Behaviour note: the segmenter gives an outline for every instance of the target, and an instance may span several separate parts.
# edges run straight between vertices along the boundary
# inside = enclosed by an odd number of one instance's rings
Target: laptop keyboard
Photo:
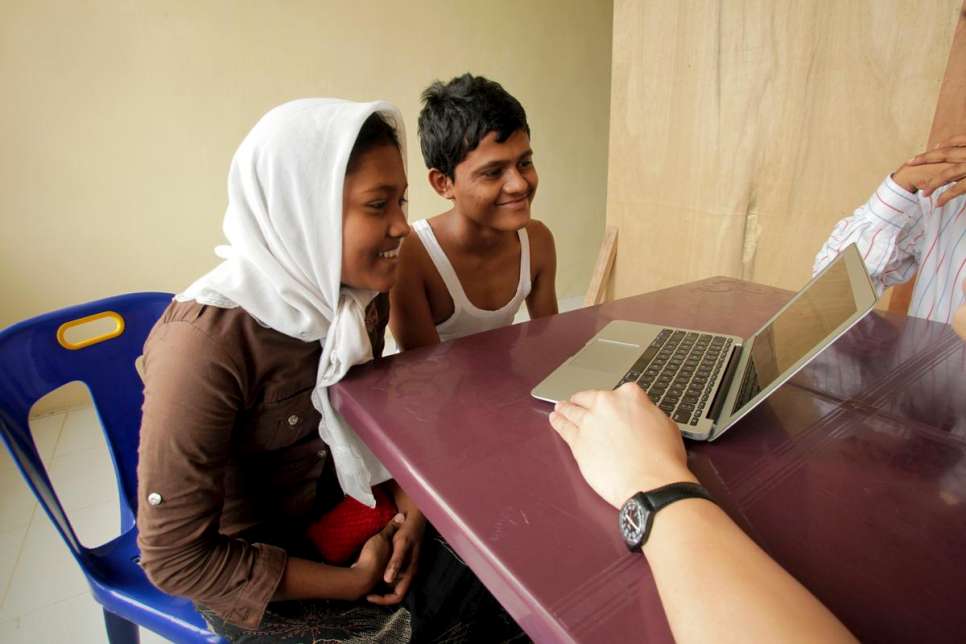
[[[696,425],[711,395],[714,384],[730,352],[733,340],[719,336],[664,328],[619,382],[618,387],[627,382],[635,382],[645,390],[651,400],[674,420],[682,424]]]

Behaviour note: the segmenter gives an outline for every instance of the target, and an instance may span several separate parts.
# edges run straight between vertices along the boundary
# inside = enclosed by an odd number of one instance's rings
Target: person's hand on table
[[[400,513],[402,520],[392,539],[392,553],[383,573],[382,581],[391,587],[391,592],[384,594],[369,594],[367,598],[369,602],[380,605],[398,604],[406,595],[417,572],[420,549],[426,523],[424,516],[399,485],[392,481],[387,484]]]
[[[936,201],[936,206],[941,207],[959,195],[966,193],[966,134],[951,138],[939,144],[932,149],[916,156],[909,160],[893,175],[893,179],[904,188],[913,192],[917,189],[921,190],[923,195],[928,197],[936,190],[943,186],[953,183]]]
[[[952,327],[960,337],[966,340],[966,302],[954,312],[952,322]],[[965,295],[966,293],[966,280],[964,280],[962,287]]]
[[[685,644],[727,639],[736,641],[855,642],[848,630],[817,600],[755,544],[716,504],[690,499],[662,508],[643,547],[675,641]],[[591,391],[575,394],[570,401],[559,402],[549,418],[552,425],[571,448],[581,472],[592,488],[613,506],[619,507],[634,494],[676,482],[697,481],[688,468],[682,438],[677,425],[656,407],[636,384],[628,383],[613,391]]]
[[[676,424],[654,405],[640,387],[633,383],[627,383],[613,391],[588,391],[577,393],[568,401],[558,402],[550,416],[550,423],[570,446],[582,474],[592,488],[617,509],[636,492],[649,490],[671,483],[686,481],[696,482],[694,475],[689,471],[681,434]]]

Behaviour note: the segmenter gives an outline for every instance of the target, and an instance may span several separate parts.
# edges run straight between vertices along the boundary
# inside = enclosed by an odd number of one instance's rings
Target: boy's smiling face
[[[457,211],[480,225],[503,231],[515,231],[525,226],[530,219],[530,208],[538,183],[538,176],[532,161],[532,151],[529,137],[525,130],[519,130],[501,143],[497,142],[498,133],[494,131],[488,133],[472,151],[455,167],[453,180],[437,170],[431,170],[430,181],[441,196],[452,200]]]

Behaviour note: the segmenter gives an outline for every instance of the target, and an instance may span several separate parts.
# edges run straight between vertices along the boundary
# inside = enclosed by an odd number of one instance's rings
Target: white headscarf
[[[340,287],[342,249],[343,184],[349,155],[364,121],[376,111],[387,115],[395,126],[401,147],[405,141],[402,117],[397,108],[386,102],[357,103],[335,99],[298,99],[275,108],[262,117],[241,144],[232,161],[228,181],[229,201],[222,228],[229,244],[216,247],[215,253],[225,261],[175,297],[180,301],[192,300],[223,308],[240,307],[264,325],[303,341],[320,341],[323,345],[312,402],[322,415],[319,431],[332,454],[343,491],[371,508],[376,504],[370,487],[392,477],[331,406],[327,388],[340,380],[351,366],[373,359],[365,322],[365,308],[377,292]]]

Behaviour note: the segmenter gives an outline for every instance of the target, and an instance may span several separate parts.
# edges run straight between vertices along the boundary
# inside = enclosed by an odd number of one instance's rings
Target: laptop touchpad
[[[578,353],[571,364],[578,367],[600,371],[623,374],[636,360],[642,352],[642,348],[638,345],[627,343],[610,341],[602,339],[598,339]]]

